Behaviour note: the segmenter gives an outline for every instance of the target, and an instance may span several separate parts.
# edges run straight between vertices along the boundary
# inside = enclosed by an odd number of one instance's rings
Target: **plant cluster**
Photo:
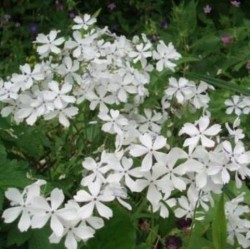
[[[96,26],[96,16],[85,15],[75,17],[71,36],[60,36],[60,30],[53,30],[47,34],[39,34],[34,42],[39,58],[39,63],[20,65],[20,73],[15,73],[0,82],[0,99],[2,103],[1,113],[3,117],[11,116],[15,123],[20,124],[24,122],[32,126],[40,122],[50,127],[57,126],[57,120],[69,133],[66,139],[72,138],[71,145],[77,147],[79,138],[84,137],[88,129],[95,127],[104,138],[82,161],[81,179],[72,196],[57,187],[45,192],[46,181],[32,176],[37,181],[26,186],[22,191],[16,188],[8,188],[4,195],[10,202],[10,207],[4,210],[2,217],[5,223],[10,223],[18,219],[17,227],[22,233],[30,229],[39,229],[49,225],[52,232],[48,239],[52,243],[58,243],[63,239],[67,248],[77,248],[78,243],[83,242],[87,244],[89,239],[95,236],[115,214],[112,206],[119,204],[129,210],[138,219],[148,213],[157,215],[164,220],[173,215],[180,219],[192,219],[192,229],[196,229],[198,221],[203,220],[216,201],[219,205],[215,216],[222,219],[222,229],[213,224],[213,242],[215,247],[226,247],[225,239],[230,244],[238,244],[245,248],[250,246],[249,222],[247,216],[250,208],[244,204],[244,194],[230,198],[229,184],[239,190],[249,176],[250,152],[244,142],[245,134],[241,126],[241,117],[250,114],[250,100],[248,95],[236,95],[223,99],[225,112],[234,116],[233,120],[224,125],[217,121],[210,109],[213,96],[216,90],[206,79],[198,81],[190,80],[184,75],[177,77],[175,72],[182,58],[170,41],[167,45],[162,39],[154,43],[144,34],[129,39],[111,32],[107,27],[101,28]],[[153,238],[153,243],[162,243],[164,237]],[[229,200],[224,204],[224,193],[229,193]],[[152,232],[158,235],[159,228],[152,227]],[[166,241],[171,245],[176,241],[172,238]],[[68,179],[70,173],[59,178]],[[47,164],[46,159],[42,159],[43,163]],[[218,195],[222,196],[218,202]]]

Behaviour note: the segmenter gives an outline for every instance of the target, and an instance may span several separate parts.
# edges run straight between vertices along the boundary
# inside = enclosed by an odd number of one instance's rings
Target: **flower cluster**
[[[43,34],[39,34],[35,42],[41,62],[36,64],[32,67],[27,64],[20,66],[21,73],[12,75],[7,81],[0,81],[0,101],[5,104],[1,112],[3,117],[13,114],[15,122],[19,123],[25,120],[29,125],[33,125],[39,117],[49,120],[57,117],[62,125],[66,127],[70,125],[69,119],[73,118],[79,111],[78,105],[86,100],[90,102],[90,110],[99,109],[102,118],[106,115],[107,120],[108,105],[118,105],[126,102],[130,96],[135,96],[135,103],[140,103],[147,94],[146,86],[150,81],[149,73],[153,70],[155,65],[158,70],[168,69],[173,70],[176,65],[174,61],[181,57],[170,42],[168,46],[161,40],[156,49],[144,34],[141,39],[137,36],[131,41],[122,36],[117,36],[111,33],[107,28],[101,29],[92,25],[97,21],[86,13],[83,17],[76,16],[74,20],[76,24],[72,26],[73,31],[72,36],[66,40],[64,37],[58,37],[59,31],[53,30],[47,35]],[[152,63],[148,63],[150,58]]]
[[[115,201],[129,210],[134,209],[130,204],[130,193],[144,193],[150,210],[159,213],[162,218],[169,217],[169,209],[173,210],[177,218],[187,217],[202,220],[205,212],[213,205],[213,194],[222,192],[223,185],[234,179],[238,188],[244,179],[250,176],[248,165],[250,161],[250,153],[243,144],[244,133],[240,128],[240,119],[236,119],[232,127],[228,124],[224,127],[214,122],[209,111],[209,91],[214,89],[203,81],[196,83],[185,78],[169,77],[159,106],[154,108],[144,108],[142,104],[149,95],[150,73],[165,70],[174,71],[177,59],[181,57],[171,43],[167,45],[161,40],[156,46],[149,41],[145,35],[134,37],[131,41],[124,37],[113,34],[107,28],[101,29],[94,26],[96,19],[86,14],[82,17],[75,17],[72,38],[66,39],[58,36],[59,31],[52,31],[47,35],[39,34],[36,41],[41,62],[32,68],[27,64],[20,67],[21,74],[14,74],[6,81],[1,81],[0,99],[4,104],[1,114],[5,116],[12,114],[17,123],[24,121],[31,125],[35,123],[39,117],[49,120],[57,117],[62,125],[66,127],[70,126],[70,120],[81,111],[81,102],[87,103],[90,111],[96,110],[98,114],[96,118],[101,124],[101,131],[113,135],[115,139],[113,153],[105,147],[99,159],[88,157],[83,160],[83,176],[80,188],[72,199],[63,204],[64,198],[62,191],[55,188],[47,199],[41,194],[40,189],[44,182],[39,181],[29,186],[21,193],[17,189],[11,188],[6,191],[6,196],[11,202],[11,207],[3,212],[4,222],[10,223],[20,217],[18,227],[22,232],[30,228],[41,228],[50,221],[51,232],[50,241],[56,243],[64,237],[66,247],[75,248],[80,240],[85,241],[94,236],[95,230],[104,226],[104,219],[109,219],[114,215],[108,203]],[[201,115],[196,121],[183,123],[176,134],[162,135],[162,128],[166,123],[173,127],[173,119],[179,119],[177,107],[190,105],[194,111],[198,110]],[[178,142],[173,145],[168,138],[174,136],[178,137]],[[234,232],[237,236],[242,228],[236,228]],[[176,191],[181,194],[176,198]],[[229,242],[233,241],[229,234]],[[237,237],[239,244],[243,244]],[[248,246],[244,240],[244,246]]]
[[[228,220],[227,228],[228,232],[228,242],[233,245],[235,242],[235,238],[243,248],[249,248],[250,244],[250,235],[249,231],[250,227],[250,223],[249,220],[243,218],[243,216],[249,214],[250,211],[249,206],[243,204],[244,202],[244,193],[242,193],[242,194],[233,199],[233,200],[226,202],[225,207],[227,220]]]
[[[225,102],[226,107],[227,105],[226,113],[229,114],[235,113],[238,117],[239,116],[243,114],[250,114],[250,98],[245,96],[241,96],[235,95],[230,98],[232,99],[227,99]]]

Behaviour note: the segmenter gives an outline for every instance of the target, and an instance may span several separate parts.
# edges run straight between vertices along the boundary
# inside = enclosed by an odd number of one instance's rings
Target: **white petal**
[[[78,237],[84,241],[88,240],[88,239],[93,237],[95,232],[96,231],[91,228],[92,227],[84,226],[79,226],[79,227],[74,229],[74,234]]]
[[[199,132],[197,128],[192,124],[190,123],[186,123],[180,131],[179,134],[180,135],[184,134],[184,133],[189,135],[190,136],[194,136],[198,134],[199,134]]]
[[[204,130],[204,134],[210,136],[214,136],[218,134],[221,130],[221,125],[216,124],[214,125],[205,131]]]
[[[14,202],[18,204],[22,204],[23,203],[23,199],[21,194],[19,190],[15,188],[8,188],[6,192],[5,193],[5,197],[9,200]]]
[[[139,137],[139,138],[142,144],[148,148],[151,149],[152,147],[152,138],[149,134],[145,134]]]
[[[141,156],[145,154],[149,151],[148,148],[145,147],[140,145],[133,145],[131,148],[129,153],[133,156],[136,157]]]
[[[79,209],[78,213],[81,219],[85,219],[89,217],[93,214],[94,207],[94,203],[92,202],[90,202]]]
[[[22,208],[20,207],[12,207],[14,208],[9,208],[4,211],[2,215],[2,219],[3,218],[5,223],[10,223],[17,219],[17,218],[20,214],[22,210]]]
[[[70,125],[69,121],[66,117],[62,112],[60,112],[59,117],[59,122],[65,127],[69,127]]]
[[[97,202],[96,205],[97,210],[99,214],[103,217],[104,217],[108,219],[112,217],[113,215],[113,213],[111,209],[105,205],[100,202]]]
[[[152,153],[150,151],[144,158],[142,161],[141,170],[142,171],[149,171],[152,167],[153,161],[152,157]]]
[[[181,191],[185,190],[186,188],[186,184],[182,179],[177,177],[174,175],[172,175],[172,178],[173,186],[177,189]]]
[[[45,226],[45,225],[48,221],[50,217],[50,215],[48,214],[43,214],[45,215],[37,216],[33,216],[32,220],[31,221],[31,227],[34,228],[41,228]]]
[[[147,199],[152,203],[150,204],[155,204],[159,203],[159,202],[162,198],[162,196],[160,192],[155,186],[154,184],[151,184],[148,189],[147,195]]]
[[[187,212],[184,210],[180,208],[177,208],[175,211],[175,215],[177,218],[181,218],[185,216]]]
[[[207,116],[203,116],[205,117],[201,117],[198,122],[200,132],[201,131],[202,132],[208,127],[209,123],[209,117]]]
[[[223,183],[225,184],[229,182],[230,180],[230,176],[227,170],[225,169],[223,169],[221,174]]]
[[[166,138],[165,138],[162,136],[157,136],[157,137],[153,145],[153,149],[156,150],[158,150],[162,148],[166,145]]]
[[[58,188],[55,188],[51,193],[51,206],[52,210],[54,210],[58,209],[63,202],[64,200],[64,195],[61,189],[60,191]]]
[[[18,224],[18,227],[21,232],[27,231],[31,224],[30,216],[29,215],[27,210],[24,210],[21,216],[20,220]]]
[[[69,231],[66,236],[65,242],[65,246],[69,249],[77,249],[77,242],[73,234],[73,232]]]
[[[60,237],[61,236],[63,235],[64,229],[64,228],[62,224],[59,219],[58,219],[56,215],[52,215],[51,217],[50,226],[52,230],[56,235]]]
[[[207,174],[203,172],[204,173],[197,174],[195,179],[196,181],[197,186],[201,189],[205,187],[207,183]]]
[[[210,139],[203,135],[201,135],[201,142],[204,147],[208,147],[209,148],[214,147],[215,143],[214,141]]]
[[[92,200],[92,196],[87,192],[83,190],[78,191],[77,193],[74,197],[74,199],[78,202],[87,202],[91,200]]]
[[[45,210],[46,211],[50,211],[51,209],[51,208],[48,203],[46,199],[43,197],[34,197],[31,201],[32,208],[41,209]]]

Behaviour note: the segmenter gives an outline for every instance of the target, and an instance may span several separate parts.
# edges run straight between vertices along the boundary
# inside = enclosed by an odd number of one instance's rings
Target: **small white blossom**
[[[92,17],[88,14],[84,14],[84,16],[83,17],[77,16],[74,18],[74,22],[77,24],[73,25],[72,29],[75,30],[83,29],[86,30],[92,25],[96,22],[96,18]]]

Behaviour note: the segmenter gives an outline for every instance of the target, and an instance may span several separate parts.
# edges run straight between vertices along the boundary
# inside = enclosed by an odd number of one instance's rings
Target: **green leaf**
[[[152,228],[151,229],[148,236],[146,240],[147,245],[149,246],[153,246],[153,245],[156,241],[157,240],[158,232],[159,225],[156,225]]]
[[[236,187],[235,182],[231,181],[227,186],[227,187],[234,196],[235,197],[231,197],[230,199],[234,198],[239,195],[244,194],[244,202],[248,204],[250,207],[250,190],[246,184],[247,183],[242,183],[242,186],[239,188]]]
[[[136,231],[131,219],[129,212],[123,208],[119,206],[115,206],[113,209],[113,217],[109,220],[105,222],[104,228],[97,230],[94,238],[88,241],[87,248],[102,249],[106,248],[107,249],[117,249],[124,248],[128,249],[135,248]]]
[[[199,80],[202,80],[210,84],[215,86],[216,87],[229,90],[234,92],[237,93],[249,96],[250,94],[250,90],[249,90],[238,85],[233,83],[227,82],[223,80],[216,79],[216,78],[205,75],[197,74],[198,73],[194,73],[190,72],[192,73],[188,73],[186,74],[192,78]]]
[[[4,192],[1,188],[0,191],[0,212],[1,212],[3,208],[4,196]]]
[[[176,224],[176,220],[173,212],[169,207],[169,217],[164,219],[160,219],[159,224],[159,229],[158,231],[161,236],[164,237],[169,234],[170,231],[174,228],[175,228]]]
[[[97,18],[98,17],[102,10],[100,7],[92,16],[93,17]]]
[[[5,147],[4,146],[0,144],[0,159],[5,159],[7,155],[5,149]]]
[[[64,248],[63,241],[62,239],[62,243],[56,244],[51,244],[49,241],[49,237],[51,234],[52,233],[50,228],[48,227],[50,226],[47,226],[41,229],[32,229],[30,233],[31,235],[28,244],[30,249],[60,249]]]
[[[227,231],[227,227],[225,214],[224,201],[224,194],[222,194],[218,203],[217,207],[215,211],[214,218],[212,224],[212,235],[214,247],[218,249],[222,249],[226,248]]]
[[[43,130],[36,128],[32,128],[28,127],[24,128],[24,127],[20,129],[20,132],[16,131],[18,132],[18,139],[16,143],[19,149],[23,151],[26,155],[39,159],[44,153],[44,146],[48,146],[48,141],[47,143],[46,137]]]
[[[29,184],[31,182],[27,179],[26,175],[27,171],[27,165],[25,162],[12,160],[12,161],[5,159],[1,159],[0,162],[0,188],[4,190],[9,187],[17,187],[21,188]]]
[[[31,236],[31,232],[30,231],[26,232],[20,232],[18,229],[16,224],[12,225],[11,224],[11,228],[8,232],[7,239],[7,246],[12,246],[16,247],[17,246],[21,246],[23,244],[27,241],[28,241]]]
[[[180,58],[177,62],[177,66],[178,65],[186,63],[193,62],[201,61],[201,59],[197,57],[193,57],[189,56],[191,57],[184,57]]]

